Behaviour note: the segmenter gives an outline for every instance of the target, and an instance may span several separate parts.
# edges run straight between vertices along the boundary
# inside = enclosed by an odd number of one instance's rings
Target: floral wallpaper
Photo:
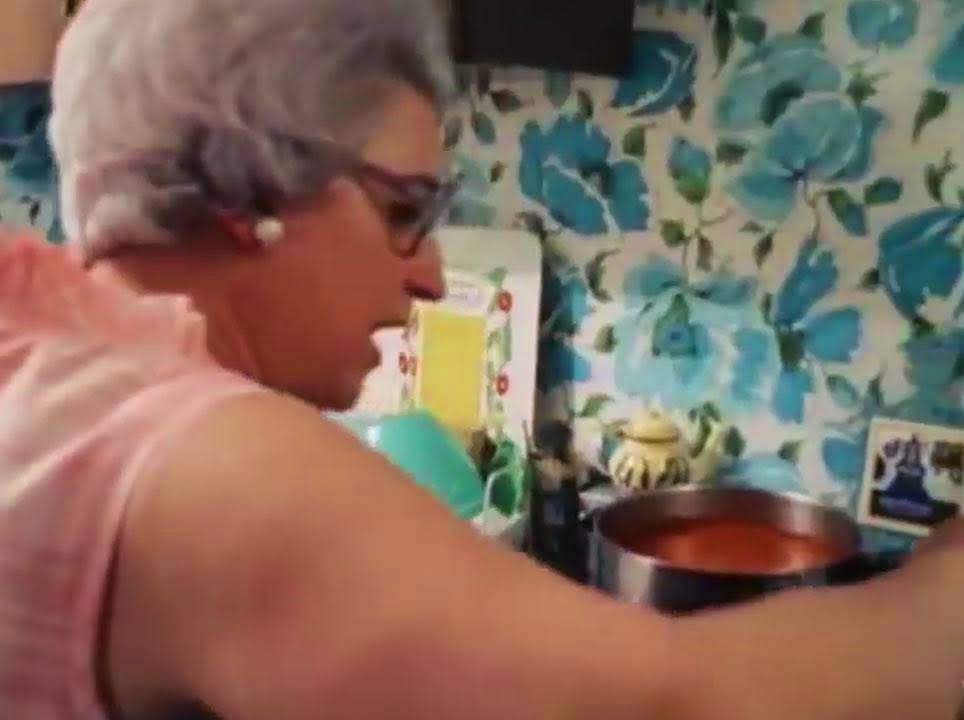
[[[869,421],[876,414],[964,427],[964,135],[964,1],[951,0],[639,0],[633,73],[621,80],[555,73],[477,68],[462,72],[463,99],[447,119],[444,139],[465,184],[450,221],[465,225],[527,228],[541,237],[547,254],[538,384],[540,418],[571,424],[579,447],[599,462],[611,451],[615,428],[646,404],[660,406],[690,420],[696,437],[718,418],[734,426],[725,438],[731,475],[774,489],[799,491],[852,508],[863,468]],[[4,221],[37,225],[59,242],[54,171],[43,133],[49,102],[44,86],[0,90],[0,215]]]
[[[59,220],[57,189],[57,172],[47,137],[47,122],[51,109],[49,87],[44,83],[0,87],[0,223],[6,225],[33,226],[44,232],[52,241],[61,242],[63,235]]]
[[[602,461],[611,449],[613,430],[644,405],[657,405],[690,420],[695,433],[719,417],[735,426],[726,439],[732,475],[772,489],[800,491],[852,509],[863,470],[869,420],[876,414],[964,427],[964,173],[958,168],[964,153],[964,4],[958,0],[833,0],[790,3],[773,0],[640,0],[633,75],[621,81],[553,73],[474,70],[464,73],[465,99],[448,121],[445,137],[466,184],[453,220],[467,225],[526,226],[542,236],[547,254],[539,381],[541,418],[572,422],[579,446]]]

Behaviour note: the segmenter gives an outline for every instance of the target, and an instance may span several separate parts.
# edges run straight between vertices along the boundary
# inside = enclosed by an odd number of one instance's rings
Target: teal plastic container
[[[356,434],[371,447],[385,456],[394,464],[413,478],[416,484],[426,489],[447,505],[462,519],[471,519],[482,513],[484,498],[483,483],[477,467],[455,436],[441,425],[432,415],[424,412],[417,412],[383,417],[341,416],[333,418]]]

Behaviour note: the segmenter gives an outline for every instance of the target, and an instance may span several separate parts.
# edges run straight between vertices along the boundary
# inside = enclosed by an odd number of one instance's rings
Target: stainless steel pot
[[[803,497],[745,489],[675,488],[629,498],[598,512],[595,517],[590,550],[590,579],[595,586],[626,602],[649,605],[663,612],[679,614],[746,601],[786,588],[857,583],[898,567],[905,558],[900,554],[862,555],[859,529],[847,513],[818,504]],[[626,548],[627,539],[665,526],[668,520],[701,520],[761,521],[790,534],[819,538],[841,548],[841,558],[830,565],[787,574],[733,574],[683,569],[659,559],[638,554]]]

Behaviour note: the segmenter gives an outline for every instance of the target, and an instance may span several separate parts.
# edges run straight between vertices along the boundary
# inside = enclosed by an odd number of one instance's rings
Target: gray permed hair
[[[62,177],[61,201],[65,230],[89,261],[123,244],[172,244],[181,231],[217,208],[229,211],[266,212],[279,204],[319,191],[338,168],[331,141],[353,148],[361,147],[374,125],[391,81],[409,84],[442,111],[452,92],[452,73],[438,0],[88,0],[72,23],[59,48],[53,84],[54,110],[49,131]]]

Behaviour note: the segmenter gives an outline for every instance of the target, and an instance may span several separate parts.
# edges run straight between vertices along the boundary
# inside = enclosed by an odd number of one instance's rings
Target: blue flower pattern
[[[948,10],[948,31],[932,61],[932,73],[938,82],[948,85],[958,85],[964,82],[964,3],[959,0],[947,0]]]
[[[964,240],[964,209],[936,208],[900,219],[884,231],[879,238],[879,269],[883,284],[895,307],[908,319],[916,318],[923,310],[925,302],[932,298],[950,298],[961,287]],[[957,308],[958,316],[964,306]]]
[[[755,218],[770,222],[782,222],[798,206],[801,188],[814,183],[850,182],[863,178],[870,168],[875,137],[884,124],[884,114],[866,105],[858,105],[845,93],[843,72],[831,60],[821,42],[797,35],[784,35],[767,42],[741,61],[716,105],[715,117],[718,128],[729,137],[757,143],[741,172],[729,185],[730,194]]]
[[[58,214],[58,176],[47,134],[47,123],[51,109],[50,89],[39,83],[8,88],[0,97],[0,194],[0,204],[7,206],[29,206],[27,214],[31,222],[37,222],[42,204],[48,206],[49,225],[43,228],[54,242],[63,239]]]
[[[805,397],[815,391],[814,367],[822,363],[846,363],[852,360],[861,340],[862,320],[859,311],[853,307],[843,307],[813,314],[813,309],[837,288],[839,273],[833,253],[828,249],[820,247],[816,239],[810,238],[804,242],[795,265],[777,296],[773,320],[780,348],[781,368],[773,398],[773,410],[776,416],[786,422],[803,422]]]
[[[584,235],[599,235],[613,229],[624,231],[644,230],[648,226],[649,210],[647,202],[648,187],[638,164],[631,160],[616,160],[612,158],[612,143],[600,128],[580,116],[560,116],[549,129],[545,130],[535,121],[529,121],[522,133],[519,172],[519,185],[524,196],[548,209],[553,219],[564,227]],[[612,216],[611,223],[607,218],[607,209]]]
[[[690,283],[680,265],[658,256],[653,256],[627,274],[623,288],[628,311],[615,326],[615,376],[617,388],[628,395],[659,403],[668,408],[687,410],[713,395],[726,413],[736,415],[754,409],[759,403],[758,385],[774,367],[776,357],[769,336],[754,306],[758,283],[752,278],[719,271],[696,283]],[[741,371],[726,379],[727,358],[732,356]]]
[[[696,48],[673,33],[656,31],[637,31],[635,35],[633,46],[633,67],[630,76],[618,83],[611,105],[616,108],[629,108],[632,116],[652,115],[663,113],[675,107],[692,93],[698,56]]]
[[[919,19],[919,9],[916,0],[855,0],[848,8],[848,24],[851,32],[857,43],[863,48],[877,48],[884,47],[895,49],[902,47],[913,38],[917,31]]]

